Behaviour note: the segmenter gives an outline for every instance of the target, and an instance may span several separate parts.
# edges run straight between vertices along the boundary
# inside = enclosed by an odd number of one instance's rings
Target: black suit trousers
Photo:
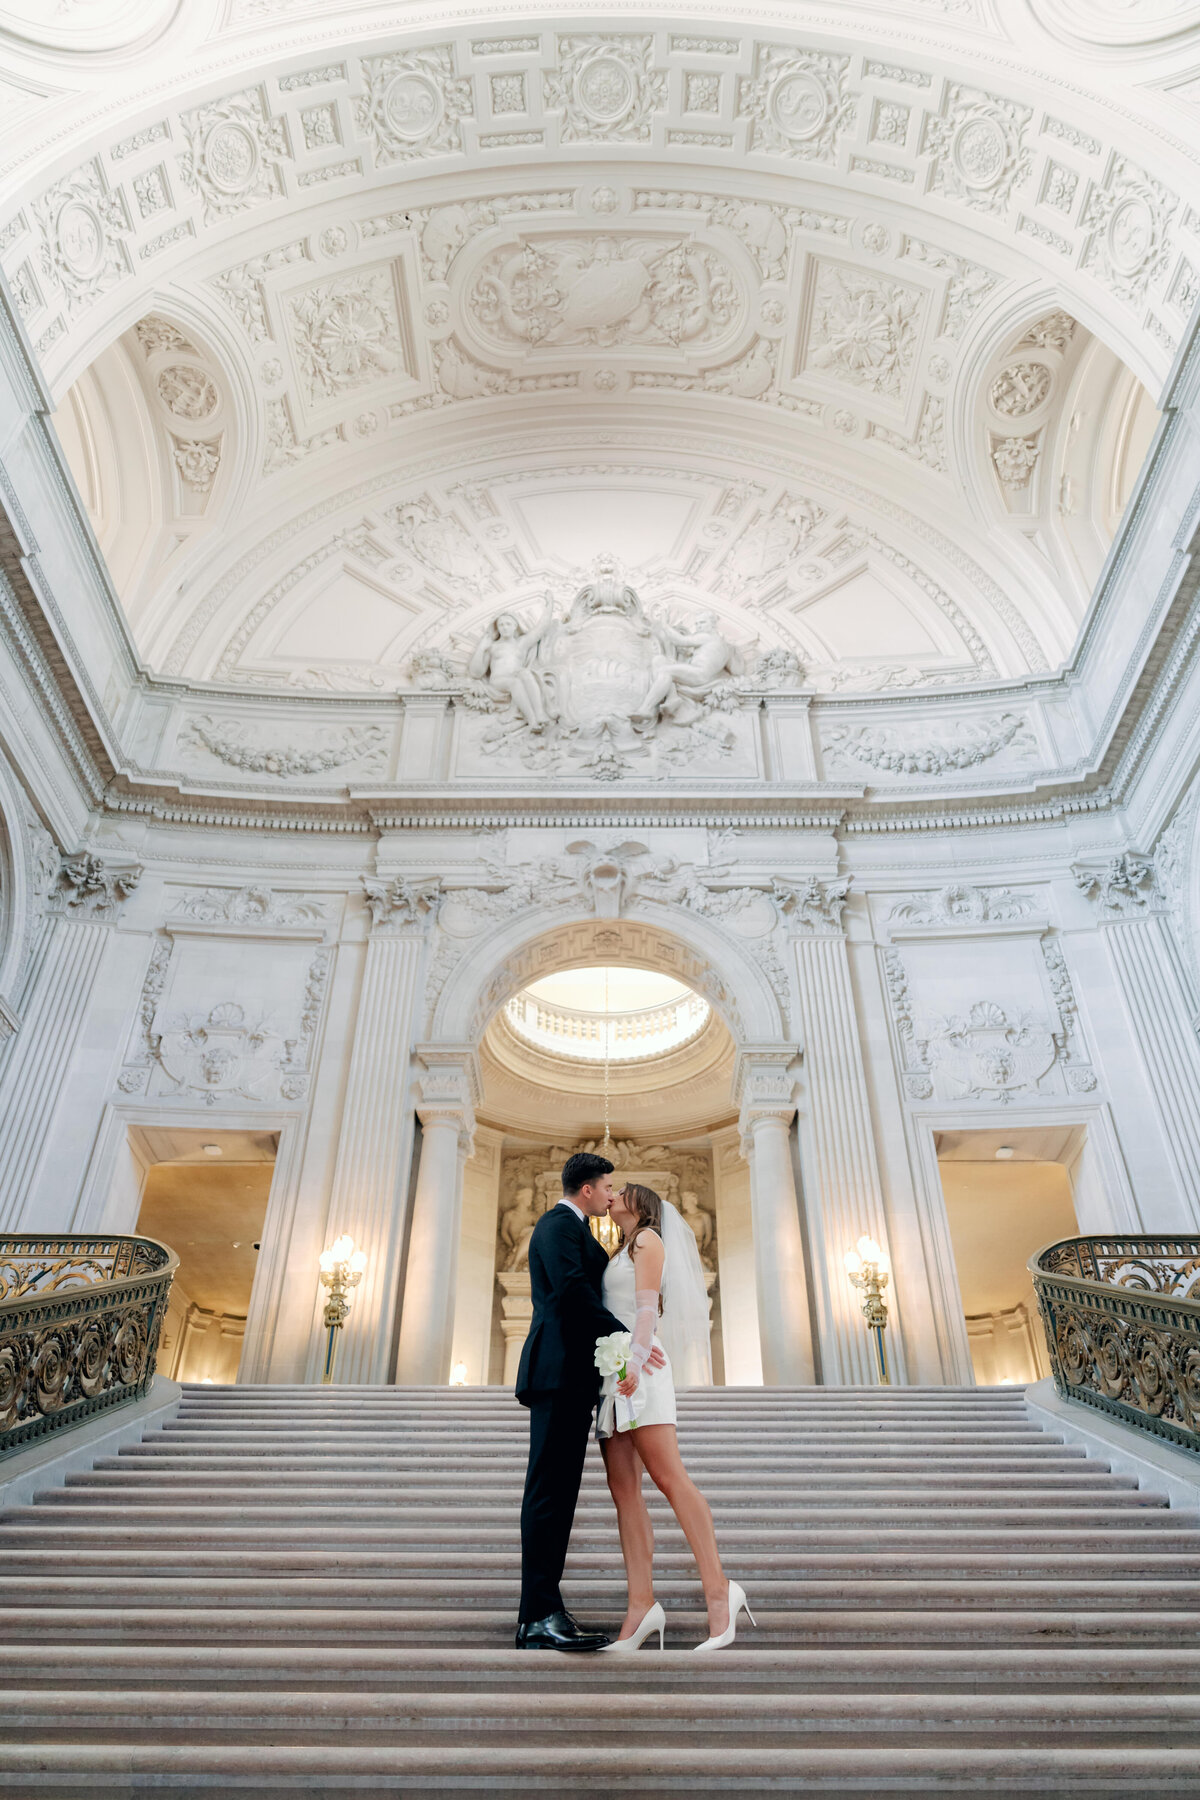
[[[534,1622],[562,1608],[561,1581],[576,1508],[595,1404],[595,1395],[569,1390],[530,1393],[527,1402],[530,1418],[529,1459],[521,1514],[522,1568],[520,1622]]]

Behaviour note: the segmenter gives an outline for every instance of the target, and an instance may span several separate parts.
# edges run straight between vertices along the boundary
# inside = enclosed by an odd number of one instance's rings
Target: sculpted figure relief
[[[485,682],[496,697],[509,699],[522,721],[535,731],[542,731],[549,722],[540,677],[530,664],[553,619],[553,598],[547,594],[544,611],[538,623],[529,631],[522,631],[519,620],[510,612],[501,613],[492,622],[472,653],[468,666],[469,676]]]
[[[460,649],[464,701],[473,709],[498,715],[482,735],[481,748],[487,756],[517,753],[528,767],[550,773],[573,767],[602,780],[634,773],[634,764],[659,750],[670,766],[698,754],[728,755],[736,738],[727,715],[737,692],[761,690],[763,658],[725,637],[716,613],[704,610],[689,627],[658,612],[648,613],[614,556],[601,554],[592,565],[591,578],[576,591],[564,617],[556,617],[552,596],[547,595],[540,617],[530,625],[509,610],[496,615],[473,645]],[[424,661],[429,651],[414,660],[413,675],[426,686]]]

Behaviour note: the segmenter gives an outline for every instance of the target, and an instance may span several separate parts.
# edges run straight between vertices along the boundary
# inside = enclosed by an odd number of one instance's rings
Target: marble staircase
[[[690,1656],[705,1627],[686,1544],[656,1495],[659,1591],[669,1615],[668,1651],[629,1658],[534,1655],[513,1651],[525,1417],[505,1390],[190,1387],[173,1423],[0,1519],[0,1791],[35,1800],[131,1795],[419,1795],[860,1793],[873,1796],[1196,1796],[1200,1785],[1200,1521],[1031,1424],[1019,1390],[702,1390],[681,1396],[680,1441],[713,1506],[726,1565],[749,1589],[759,1625],[722,1656]],[[597,1453],[590,1456],[568,1573],[569,1602],[582,1619],[615,1623],[623,1607],[618,1542]]]

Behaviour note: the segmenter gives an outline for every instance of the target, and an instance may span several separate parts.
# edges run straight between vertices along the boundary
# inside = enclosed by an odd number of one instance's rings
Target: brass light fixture
[[[350,1311],[352,1293],[361,1280],[366,1264],[366,1252],[355,1248],[352,1237],[344,1234],[321,1254],[319,1261],[320,1280],[327,1293],[323,1316],[327,1337],[322,1384],[332,1383],[338,1334]]]
[[[846,1252],[844,1260],[850,1282],[862,1293],[862,1312],[874,1341],[881,1385],[890,1385],[884,1337],[889,1312],[882,1295],[889,1279],[885,1253],[871,1237],[864,1235],[859,1238],[856,1249]]]

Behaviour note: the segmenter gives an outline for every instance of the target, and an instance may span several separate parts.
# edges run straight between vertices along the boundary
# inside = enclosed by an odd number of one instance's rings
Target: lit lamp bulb
[[[872,1237],[864,1233],[858,1240],[856,1249],[845,1251],[844,1263],[850,1283],[862,1294],[862,1311],[875,1345],[881,1384],[890,1384],[884,1339],[888,1315],[882,1292],[890,1281],[885,1253]]]
[[[327,1293],[323,1317],[327,1335],[326,1351],[322,1382],[328,1385],[332,1380],[338,1333],[349,1315],[352,1291],[359,1285],[366,1266],[367,1258],[363,1250],[355,1248],[352,1237],[344,1233],[319,1256],[319,1278]]]
[[[451,1371],[449,1385],[466,1387],[468,1374],[466,1362],[460,1361],[453,1364]]]

